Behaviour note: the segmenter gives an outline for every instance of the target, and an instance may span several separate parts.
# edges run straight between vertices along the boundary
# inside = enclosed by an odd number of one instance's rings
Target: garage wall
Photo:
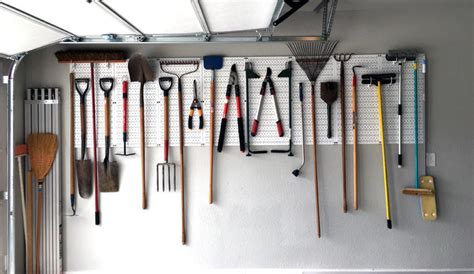
[[[78,217],[64,217],[64,267],[66,271],[95,270],[116,270],[121,272],[156,269],[236,268],[381,269],[473,269],[474,253],[473,228],[474,222],[473,175],[474,165],[473,89],[472,80],[474,59],[472,54],[474,9],[472,1],[438,1],[433,4],[409,9],[390,4],[387,9],[343,11],[337,13],[332,38],[341,40],[337,50],[359,53],[382,53],[392,48],[417,48],[426,53],[428,60],[427,88],[428,128],[428,151],[436,153],[436,166],[427,171],[436,178],[439,219],[431,224],[421,220],[418,199],[401,195],[401,188],[412,184],[412,159],[407,159],[406,168],[396,169],[395,157],[389,160],[394,228],[390,232],[385,226],[382,175],[379,166],[379,146],[365,145],[360,147],[361,208],[358,212],[341,213],[340,146],[318,146],[322,219],[322,239],[315,237],[313,181],[310,163],[305,167],[302,178],[296,179],[289,173],[299,164],[299,148],[295,148],[296,157],[292,159],[276,155],[245,158],[234,147],[216,156],[216,205],[207,205],[208,187],[208,148],[186,148],[188,246],[180,246],[179,193],[156,193],[154,166],[161,158],[161,150],[149,149],[147,153],[149,186],[149,209],[144,211],[140,208],[139,157],[117,159],[121,165],[122,190],[115,194],[102,194],[103,224],[98,227],[93,224],[94,203],[92,198],[88,200],[79,199]],[[150,56],[199,56],[207,54],[224,54],[230,56],[253,55],[289,55],[289,50],[283,44],[193,45],[127,46],[130,52],[140,51]],[[58,86],[63,90],[64,136],[68,135],[68,65],[57,65],[53,54],[60,46],[36,52],[27,57],[22,67],[26,86]],[[310,12],[301,12],[279,28],[279,35],[317,34],[320,28],[318,19]],[[68,189],[69,182],[64,178],[64,214],[69,214]],[[68,159],[67,143],[64,137],[64,159]],[[413,155],[413,147],[406,145],[406,155]],[[389,155],[396,155],[396,146],[388,148]],[[176,149],[172,149],[171,159],[179,159]],[[65,174],[69,173],[66,160],[63,165]]]

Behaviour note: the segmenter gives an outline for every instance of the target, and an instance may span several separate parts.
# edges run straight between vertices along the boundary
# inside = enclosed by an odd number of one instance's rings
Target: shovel
[[[81,159],[76,161],[76,168],[77,172],[79,193],[82,198],[89,198],[92,194],[92,164],[90,159],[85,160],[86,140],[86,106],[85,108],[86,100],[86,96],[89,89],[89,78],[80,78],[75,80],[75,86],[78,93],[80,97],[80,108],[81,130]],[[85,88],[81,89],[81,84],[85,85]]]
[[[140,136],[141,158],[141,168],[142,190],[142,208],[147,209],[146,196],[145,166],[145,128],[144,105],[144,86],[146,82],[150,81],[154,81],[154,76],[150,66],[147,60],[143,55],[139,54],[134,54],[130,59],[128,63],[129,77],[130,75],[131,82],[140,82]]]
[[[114,82],[113,78],[101,78],[99,81],[99,85],[101,89],[104,93],[105,103],[105,111],[104,109],[105,117],[105,156],[104,160],[102,164],[98,166],[100,189],[101,192],[119,192],[119,178],[118,180],[119,168],[117,161],[109,162],[110,140],[110,92],[112,91]]]
[[[327,134],[327,138],[332,138],[331,115],[332,114],[331,107],[332,103],[336,101],[337,99],[337,82],[325,82],[321,83],[321,98],[327,105],[327,115],[328,121]]]

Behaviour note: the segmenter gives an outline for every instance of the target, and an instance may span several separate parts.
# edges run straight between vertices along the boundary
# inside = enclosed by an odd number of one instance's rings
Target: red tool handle
[[[282,125],[281,120],[279,120],[276,122],[277,128],[277,129],[279,137],[282,137],[284,134]]]
[[[122,87],[123,105],[123,141],[126,142],[127,140],[127,131],[128,133],[127,127],[127,123],[128,103],[128,83],[127,81],[123,81],[122,83]]]
[[[237,85],[235,86],[236,94],[236,99],[237,119],[239,136],[239,142],[240,150],[241,152],[245,152],[245,145],[244,132],[243,119],[241,113],[241,108],[240,93],[240,89],[239,85]]]
[[[259,121],[255,119],[254,118],[252,125],[251,134],[254,138],[256,136],[259,123]]]

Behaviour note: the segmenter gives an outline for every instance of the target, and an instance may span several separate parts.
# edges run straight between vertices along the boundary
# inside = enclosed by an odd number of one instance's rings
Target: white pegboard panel
[[[265,76],[267,67],[271,67],[280,115],[284,129],[284,137],[278,137],[272,99],[268,90],[266,91],[257,137],[251,137],[254,145],[287,145],[289,136],[288,78],[279,78],[278,74],[284,69],[286,61],[293,60],[292,89],[293,127],[293,142],[301,145],[301,131],[300,110],[298,95],[300,82],[304,83],[305,136],[307,144],[312,144],[311,117],[311,97],[310,84],[305,74],[293,57],[280,56],[278,57],[225,57],[223,68],[216,71],[215,116],[215,139],[217,143],[225,98],[225,93],[232,64],[236,64],[241,92],[241,104],[245,130],[247,130],[246,120],[245,61],[251,62],[256,73],[260,75],[260,79],[250,79],[250,122],[252,121],[258,108],[260,87]],[[352,144],[352,66],[363,65],[357,70],[358,94],[358,144],[375,144],[380,142],[378,124],[376,89],[360,83],[362,73],[398,73],[398,64],[385,61],[385,55],[354,55],[345,64],[346,142]],[[183,88],[183,124],[186,146],[209,145],[209,92],[211,71],[205,70],[202,61],[197,71],[182,78]],[[98,78],[111,77],[115,78],[115,87],[111,96],[111,130],[113,147],[122,147],[122,80],[129,80],[127,62],[114,64],[99,64],[95,66],[98,145],[103,148],[104,117],[103,94],[98,84]],[[158,85],[158,77],[171,76],[161,71],[158,58],[149,60],[156,77],[155,81],[147,83],[145,89],[146,145],[152,147],[162,145],[163,133],[163,92]],[[316,110],[317,140],[318,144],[340,144],[341,126],[339,96],[332,108],[333,138],[327,139],[327,107],[320,97],[320,83],[327,81],[339,81],[340,64],[331,58],[318,78],[316,86]],[[403,121],[403,144],[414,143],[413,62],[408,62],[403,67]],[[386,141],[390,143],[398,143],[398,118],[397,114],[398,96],[398,84],[382,86]],[[129,147],[139,147],[139,83],[129,83],[129,104],[128,117]],[[179,146],[177,78],[173,76],[173,87],[170,91],[169,103],[170,135],[170,146]],[[193,97],[193,80],[197,80],[197,94],[202,103],[204,115],[204,130],[197,129],[198,118],[195,113],[193,131],[187,128],[188,113]],[[229,106],[225,145],[237,146],[239,142],[238,137],[235,98],[235,92],[232,90]],[[419,142],[423,142],[424,81],[424,74],[420,68],[418,72],[419,124]],[[87,97],[87,145],[91,147],[92,139],[91,92]],[[76,72],[76,78],[90,78],[90,64],[85,64],[71,65],[71,71]],[[79,97],[76,93],[75,101],[76,113],[76,147],[80,146]],[[193,65],[172,65],[169,69],[180,74],[193,69]],[[194,58],[163,58],[162,61],[196,59]],[[419,55],[417,62],[421,64],[425,55]]]

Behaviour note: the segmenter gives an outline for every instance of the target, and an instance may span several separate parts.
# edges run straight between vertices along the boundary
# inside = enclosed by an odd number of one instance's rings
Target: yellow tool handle
[[[386,162],[385,141],[384,136],[383,115],[382,102],[381,85],[381,81],[378,81],[377,90],[378,105],[379,127],[379,132],[381,141],[382,151],[383,170],[384,184],[385,197],[386,211],[387,226],[390,230],[392,226],[391,221],[391,213],[390,208],[389,191]]]

